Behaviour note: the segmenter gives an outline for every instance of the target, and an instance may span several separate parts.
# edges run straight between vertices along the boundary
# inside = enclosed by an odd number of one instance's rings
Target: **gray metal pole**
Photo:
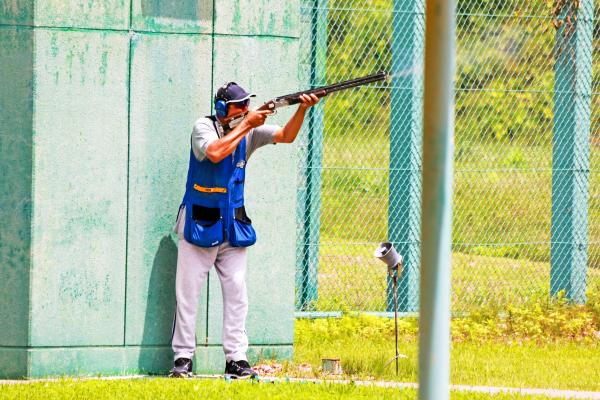
[[[421,245],[422,269],[420,283],[419,376],[419,400],[449,400],[450,307],[451,247],[452,169],[454,125],[454,96],[453,83],[455,60],[454,0],[427,0],[426,7],[424,99],[423,182]]]

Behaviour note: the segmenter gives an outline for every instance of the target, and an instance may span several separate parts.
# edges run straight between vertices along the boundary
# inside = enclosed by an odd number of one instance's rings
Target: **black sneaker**
[[[245,360],[241,360],[239,361],[227,361],[225,369],[225,378],[234,379],[246,379],[250,378],[254,379],[258,378],[258,374],[250,367],[249,363]]]
[[[193,364],[191,359],[185,358],[179,358],[175,360],[173,369],[170,372],[170,377],[183,378],[187,378],[192,376],[192,370]]]

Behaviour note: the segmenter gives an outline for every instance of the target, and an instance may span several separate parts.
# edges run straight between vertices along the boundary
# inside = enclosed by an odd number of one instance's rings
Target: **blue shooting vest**
[[[218,163],[213,163],[207,157],[202,161],[198,161],[190,148],[190,159],[185,193],[181,207],[185,206],[186,210],[184,233],[185,240],[200,247],[214,247],[228,240],[233,247],[245,247],[253,245],[256,241],[256,234],[245,212],[244,203],[244,188],[246,157],[246,138],[244,137],[239,143],[234,152]],[[211,118],[216,129],[215,119]]]

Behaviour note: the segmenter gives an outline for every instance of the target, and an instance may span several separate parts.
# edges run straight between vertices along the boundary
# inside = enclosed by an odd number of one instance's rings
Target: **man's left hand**
[[[320,100],[315,94],[304,94],[300,96],[300,99],[301,103],[299,104],[299,108],[301,108],[305,110],[308,108],[313,106],[317,104]]]

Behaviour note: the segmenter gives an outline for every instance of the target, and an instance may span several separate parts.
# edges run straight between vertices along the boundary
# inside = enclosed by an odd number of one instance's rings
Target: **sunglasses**
[[[233,104],[238,108],[244,108],[248,106],[249,106],[250,100],[251,99],[245,99],[245,100],[238,102],[234,102],[230,103]]]

